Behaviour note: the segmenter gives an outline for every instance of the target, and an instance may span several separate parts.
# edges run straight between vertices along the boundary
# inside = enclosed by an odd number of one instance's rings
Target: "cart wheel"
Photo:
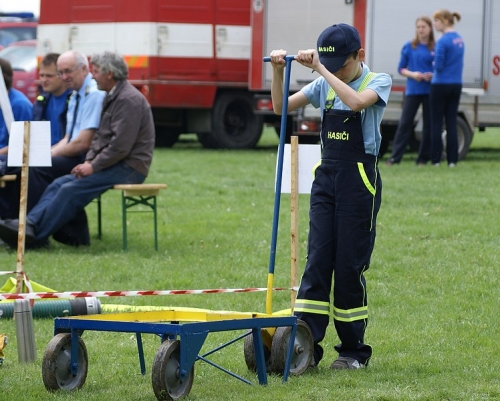
[[[187,376],[181,380],[179,376],[180,364],[180,344],[179,340],[167,340],[162,343],[155,356],[152,369],[152,384],[154,392],[158,400],[175,400],[188,395],[192,387],[194,375],[194,364]]]
[[[297,320],[297,329],[293,349],[293,353],[291,357],[290,374],[299,375],[305,372],[310,365],[313,357],[313,341],[312,334],[307,324],[301,320]],[[283,374],[289,345],[289,340],[292,329],[291,327],[278,327],[273,337],[271,350],[270,365],[270,372]]]
[[[244,356],[247,367],[250,371],[256,372],[257,370],[254,342],[253,341],[253,336],[254,335],[250,334],[245,337],[244,342]],[[270,351],[264,343],[264,358],[265,356],[266,367],[269,367]]]
[[[71,374],[71,333],[59,333],[51,339],[44,354],[42,364],[42,376],[44,384],[47,390],[51,391],[60,389],[69,391],[79,389],[82,387],[86,380],[88,368],[88,356],[86,347],[82,339],[78,337],[78,369],[76,375]]]

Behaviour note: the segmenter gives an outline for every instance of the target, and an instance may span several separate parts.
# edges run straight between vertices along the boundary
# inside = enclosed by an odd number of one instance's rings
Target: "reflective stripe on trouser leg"
[[[325,315],[329,316],[330,312],[330,306],[329,302],[316,301],[312,300],[300,299],[295,299],[294,310],[296,312],[303,312],[315,314]]]
[[[357,320],[368,319],[368,309],[367,305],[362,307],[356,308],[348,310],[344,310],[340,309],[334,307],[333,312],[333,318],[336,320],[346,322],[353,322]]]

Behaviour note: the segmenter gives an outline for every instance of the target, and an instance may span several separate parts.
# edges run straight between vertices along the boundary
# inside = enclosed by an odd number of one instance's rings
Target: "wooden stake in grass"
[[[25,239],[27,204],[28,188],[29,164],[29,154],[30,132],[30,122],[25,120],[24,125],[23,148],[22,160],[20,198],[19,221],[17,252],[16,283],[16,293],[21,293],[22,291],[24,279],[24,261]]]

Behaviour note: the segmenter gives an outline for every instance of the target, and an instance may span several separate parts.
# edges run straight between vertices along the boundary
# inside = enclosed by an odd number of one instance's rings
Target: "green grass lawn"
[[[500,154],[500,129],[489,129],[485,132],[477,132],[467,158],[454,169],[415,166],[415,154],[407,154],[400,165],[390,167],[380,162],[383,185],[383,201],[378,220],[376,246],[367,275],[370,315],[366,339],[373,347],[374,353],[369,368],[362,371],[332,372],[327,368],[335,356],[336,335],[331,324],[324,342],[325,358],[319,368],[282,384],[279,376],[269,376],[269,386],[259,386],[256,375],[247,370],[243,354],[243,343],[239,342],[211,356],[213,360],[256,384],[249,386],[204,363],[196,362],[194,382],[188,400],[500,400],[498,376],[500,370],[497,307],[500,294],[498,268],[499,264]],[[245,151],[206,150],[190,136],[183,137],[172,149],[157,149],[148,182],[167,183],[168,187],[159,197],[159,251],[154,251],[151,216],[133,213],[129,218],[129,251],[121,252],[121,217],[119,192],[111,191],[103,196],[104,237],[101,241],[96,238],[96,204],[90,204],[87,209],[92,233],[92,246],[85,248],[71,248],[53,242],[50,249],[25,253],[24,267],[30,279],[59,291],[146,290],[265,287],[267,282],[274,198],[274,173],[278,140],[272,129],[267,129],[257,149]],[[15,321],[0,317],[0,333],[6,333],[11,341],[5,349],[6,359],[0,370],[0,400],[155,400],[150,378],[152,361],[161,341],[157,336],[143,335],[147,372],[144,377],[140,373],[134,334],[87,331],[82,336],[89,353],[89,370],[85,386],[78,392],[47,392],[42,382],[41,367],[44,351],[53,334],[53,320],[35,319],[37,358],[33,364],[18,364]],[[224,310],[266,312],[266,293],[226,294],[101,298],[101,304],[190,307]],[[290,195],[282,194],[274,285],[284,287],[290,286]],[[308,196],[300,194],[300,271],[304,267],[308,222]],[[0,248],[0,270],[16,270],[16,252]],[[208,350],[241,333],[210,333],[202,350]],[[272,293],[272,311],[290,308],[290,294],[284,291]],[[0,276],[2,285],[8,276]]]

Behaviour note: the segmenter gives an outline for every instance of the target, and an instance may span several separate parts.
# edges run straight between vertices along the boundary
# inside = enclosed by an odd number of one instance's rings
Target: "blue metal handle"
[[[293,61],[295,59],[295,55],[289,55],[285,56],[285,61],[290,61],[288,60]],[[269,57],[263,57],[263,61],[266,62],[271,62],[271,58]]]
[[[276,174],[276,182],[274,208],[272,232],[268,274],[268,292],[266,302],[266,313],[271,314],[272,312],[272,297],[271,297],[276,255],[276,248],[278,232],[279,215],[281,194],[282,178],[285,140],[287,120],[289,87],[291,72],[291,64],[295,57],[296,56],[285,56],[286,65],[285,72],[281,118],[280,137],[278,152],[278,160]],[[270,61],[270,57],[264,57],[264,61]]]

